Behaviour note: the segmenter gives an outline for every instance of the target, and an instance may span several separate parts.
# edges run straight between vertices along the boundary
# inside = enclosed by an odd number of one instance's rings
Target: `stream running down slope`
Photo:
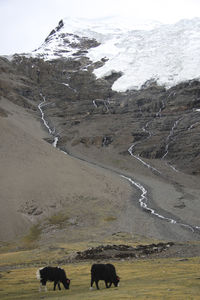
[[[142,184],[134,180],[130,177],[128,177],[121,173],[115,171],[108,167],[105,168],[108,170],[116,173],[124,179],[128,181],[141,192],[141,194],[139,200],[139,204],[142,209],[154,216],[162,220],[170,223],[176,225],[178,225],[186,229],[188,229],[193,233],[200,233],[200,226],[192,225],[181,222],[172,218],[167,217],[163,215],[154,209],[148,206],[148,192]],[[41,114],[41,119],[44,125],[48,130],[49,134],[53,136],[55,141],[51,144],[58,149],[57,147],[58,137],[55,133],[55,128],[53,131],[50,127],[47,121],[46,121],[44,112],[42,108],[46,105],[47,105],[45,97],[41,94],[40,95],[43,100],[40,104],[39,102],[38,108]],[[156,169],[142,161],[141,161],[144,165],[145,163],[147,167],[160,174],[160,172]],[[132,153],[132,149],[134,146],[133,144],[128,150],[131,155],[140,160],[139,157],[133,155]],[[63,152],[68,155],[74,156],[71,154],[66,153],[68,152],[61,151]],[[87,160],[87,163],[93,164],[95,163],[89,162]],[[76,156],[77,159],[81,159],[79,158]],[[94,164],[96,165],[98,166],[98,164]]]
[[[55,147],[57,147],[58,138],[55,134],[55,127],[54,130],[51,129],[48,123],[45,119],[44,117],[44,113],[42,109],[42,107],[43,107],[49,103],[46,103],[46,101],[45,97],[41,94],[40,95],[43,99],[43,101],[38,105],[38,109],[39,109],[41,114],[41,118],[43,122],[43,123],[48,130],[50,135],[52,135],[54,138],[54,140],[52,144]]]

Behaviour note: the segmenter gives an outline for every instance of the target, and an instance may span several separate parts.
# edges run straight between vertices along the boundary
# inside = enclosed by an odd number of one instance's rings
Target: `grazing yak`
[[[98,288],[99,290],[98,281],[100,280],[104,280],[105,282],[106,288],[110,288],[112,284],[113,283],[116,288],[119,284],[120,278],[117,276],[115,268],[112,264],[93,264],[91,268],[91,285],[90,289],[92,290],[93,283],[95,282],[97,290]]]
[[[41,287],[44,286],[46,291],[47,291],[46,282],[49,281],[54,282],[54,290],[56,289],[56,285],[58,285],[59,290],[61,290],[60,283],[61,282],[65,288],[65,289],[69,289],[70,281],[66,276],[65,270],[59,267],[52,267],[48,266],[48,267],[41,268],[37,270],[36,275],[37,279],[40,280],[40,287],[39,291],[41,291]]]

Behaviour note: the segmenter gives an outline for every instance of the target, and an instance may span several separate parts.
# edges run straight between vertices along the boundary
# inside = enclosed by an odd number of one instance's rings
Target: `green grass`
[[[39,283],[35,276],[37,267],[30,267],[0,272],[0,300],[15,300],[19,299],[23,300],[27,299],[31,300],[40,299],[50,299],[54,300],[59,299],[87,300],[104,299],[112,300],[119,299],[159,299],[186,300],[195,299],[200,299],[200,274],[199,269],[200,257],[182,261],[177,258],[144,260],[120,261],[114,261],[118,273],[121,279],[120,286],[121,287],[106,289],[103,281],[100,282],[100,290],[89,291],[90,279],[90,273],[91,263],[75,263],[62,266],[66,271],[67,275],[71,280],[70,290],[53,291],[53,283],[47,282],[48,292],[38,292]]]

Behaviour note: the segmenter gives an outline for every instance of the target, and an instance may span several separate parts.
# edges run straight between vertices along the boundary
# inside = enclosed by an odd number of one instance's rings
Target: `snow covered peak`
[[[183,81],[194,79],[200,79],[200,19],[196,18],[191,20],[182,20],[175,24],[161,24],[157,22],[149,21],[144,21],[112,17],[95,20],[87,19],[75,19],[67,18],[60,21],[58,26],[51,33],[40,48],[33,52],[34,56],[41,56],[45,59],[54,59],[60,57],[77,57],[77,53],[86,55],[94,62],[106,57],[108,59],[104,65],[94,71],[97,77],[102,77],[108,75],[113,71],[118,72],[122,72],[123,75],[115,82],[112,88],[118,91],[125,91],[128,89],[139,89],[143,84],[149,80],[156,80],[158,84],[167,86],[167,88]],[[81,49],[86,51],[80,52]]]

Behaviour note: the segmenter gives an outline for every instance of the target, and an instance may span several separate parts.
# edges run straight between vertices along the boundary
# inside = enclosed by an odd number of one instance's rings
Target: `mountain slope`
[[[102,234],[104,230],[103,226],[105,218],[111,216],[117,220],[119,216],[118,207],[122,209],[125,203],[121,203],[121,194],[126,195],[128,202],[130,190],[128,184],[122,182],[117,176],[113,176],[105,171],[87,165],[69,157],[42,140],[45,136],[39,122],[32,116],[28,112],[2,98],[0,104],[1,108],[7,113],[7,116],[1,116],[0,121],[1,129],[0,133],[1,145],[1,155],[0,159],[1,169],[0,173],[1,181],[1,187],[0,240],[11,240],[16,238],[27,232],[29,228],[40,221],[45,223],[44,228],[44,241],[50,235],[47,239],[51,240],[51,235],[52,225],[48,223],[48,218],[60,212],[67,215],[66,227],[61,234],[53,235],[54,240],[65,239],[77,240],[81,235],[84,240],[90,232],[90,228],[92,225],[94,237],[97,233]],[[116,223],[113,228],[112,221],[108,226],[107,233],[115,231]],[[53,231],[57,231],[56,225]],[[51,226],[51,230],[47,228]]]
[[[41,223],[41,238],[43,242],[54,240],[84,239],[93,232],[91,236],[109,234],[120,227],[119,206],[121,211],[127,200],[129,201],[131,191],[128,183],[122,182],[120,178],[101,169],[76,160],[63,153],[44,140],[49,138],[48,132],[43,127],[41,117],[37,108],[42,99],[35,87],[35,83],[32,79],[18,73],[13,65],[2,58],[0,62],[1,73],[0,78],[1,89],[0,106],[0,138],[1,142],[0,169],[1,186],[0,191],[0,241],[10,241],[27,234],[30,228],[35,224]],[[63,214],[65,223],[62,230],[58,230],[59,224],[53,224],[49,218],[58,214]],[[113,217],[117,221],[108,223],[105,218]],[[121,202],[121,194],[126,195],[125,203]],[[105,231],[105,222],[108,226]]]
[[[93,62],[89,57],[90,52],[98,50],[102,45],[93,36],[93,32],[88,37],[67,32],[63,33],[64,25],[62,20],[56,29],[52,31],[41,48],[32,55],[14,55],[11,63],[4,59],[0,59],[0,83],[2,136],[4,157],[2,173],[3,194],[1,198],[5,206],[5,199],[13,199],[8,203],[15,203],[15,194],[18,211],[14,205],[13,220],[21,220],[19,232],[26,232],[25,224],[35,224],[42,219],[41,228],[41,241],[60,239],[66,240],[98,237],[121,231],[164,239],[182,240],[199,239],[199,189],[198,185],[200,170],[199,132],[200,120],[200,81],[193,79],[168,88],[158,85],[153,79],[146,82],[141,88],[119,92],[113,90],[113,85],[122,77],[122,72],[113,71],[102,78],[97,78],[95,73],[105,67],[110,61],[105,57]],[[32,116],[49,126],[42,128],[46,131],[45,140],[76,157],[80,158],[82,162],[70,158],[42,140],[44,134],[33,121]],[[110,174],[114,171],[129,177],[132,181],[127,181]],[[15,141],[15,152],[6,150],[13,140]],[[156,24],[152,30],[156,30],[161,25]],[[8,107],[8,101],[12,102],[14,107]],[[24,120],[24,108],[28,116]],[[8,218],[7,225],[13,225]],[[93,163],[87,167],[86,161]],[[28,124],[34,124],[35,130]],[[19,111],[14,108],[17,103]],[[99,34],[104,42],[103,34]],[[3,177],[4,169],[7,176]],[[9,191],[8,185],[13,186]],[[133,195],[129,197],[132,189]],[[102,165],[101,169],[96,165]]]
[[[199,174],[200,167],[198,146],[199,137],[198,132],[200,123],[198,110],[200,106],[199,75],[200,63],[198,54],[200,49],[200,19],[182,20],[175,24],[167,25],[160,24],[150,21],[144,24],[138,24],[131,21],[108,18],[97,20],[62,19],[58,25],[49,35],[42,46],[30,55],[42,58],[51,63],[51,59],[56,59],[63,61],[63,66],[59,63],[62,76],[58,75],[60,70],[52,70],[55,76],[52,84],[57,92],[53,92],[55,97],[66,99],[70,102],[69,107],[65,101],[59,103],[58,107],[53,109],[47,106],[47,114],[49,109],[56,115],[62,115],[65,120],[68,113],[72,114],[76,124],[72,126],[76,131],[76,137],[69,143],[72,136],[66,122],[58,122],[58,118],[49,115],[52,122],[66,134],[60,142],[64,148],[68,138],[68,144],[75,145],[93,143],[93,138],[97,135],[96,126],[91,123],[97,113],[103,113],[101,124],[108,118],[111,124],[109,130],[103,128],[99,138],[103,140],[106,136],[110,141],[110,147],[117,145],[119,153],[125,153],[129,149],[133,150],[130,154],[136,154],[143,158],[168,160],[175,170],[182,170],[191,174]],[[79,110],[78,114],[87,115],[91,134],[81,132],[82,124],[76,110]],[[116,113],[120,115],[121,121],[111,121]],[[122,117],[134,118],[135,123],[124,121]],[[120,122],[126,122],[126,132],[120,128]],[[44,92],[52,98],[51,86]],[[92,118],[88,116],[95,114]],[[81,103],[77,101],[85,100]]]

